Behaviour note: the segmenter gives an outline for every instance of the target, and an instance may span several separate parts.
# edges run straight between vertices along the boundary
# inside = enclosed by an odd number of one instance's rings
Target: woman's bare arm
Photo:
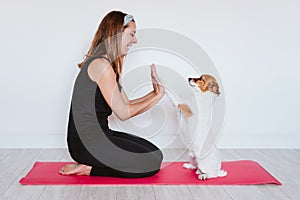
[[[126,101],[118,89],[115,72],[113,70],[110,64],[106,61],[102,59],[96,59],[90,64],[88,72],[91,77],[98,85],[101,91],[103,96],[107,103],[111,108],[114,113],[122,120],[125,120],[144,112],[150,108],[160,100],[164,94],[163,92],[159,93],[151,92],[141,101],[141,100],[131,103],[126,102]]]
[[[151,92],[150,92],[144,96],[134,99],[129,100],[123,88],[121,90],[121,94],[125,102],[127,102],[129,104],[134,104],[147,100],[148,98],[152,98],[153,96],[154,95],[155,95],[153,91]]]

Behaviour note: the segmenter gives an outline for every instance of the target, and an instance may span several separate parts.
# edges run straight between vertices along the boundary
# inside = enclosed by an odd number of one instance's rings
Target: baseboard
[[[277,135],[247,135],[238,134],[234,135],[223,135],[220,139],[218,143],[218,147],[224,149],[288,149],[300,149],[300,136],[296,135],[287,135],[283,136]],[[11,148],[66,148],[66,135],[62,134],[50,134],[46,135],[0,135],[0,148],[4,149]],[[159,136],[154,139],[149,139],[154,143],[161,148],[185,148],[180,138],[171,135],[167,136]]]

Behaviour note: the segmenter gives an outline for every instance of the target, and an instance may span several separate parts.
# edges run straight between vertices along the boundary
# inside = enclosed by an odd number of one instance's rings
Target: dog
[[[181,129],[181,136],[188,139],[189,143],[188,147],[189,153],[189,163],[185,163],[182,167],[189,169],[195,169],[199,180],[205,180],[211,178],[223,177],[227,175],[226,171],[221,169],[221,159],[218,151],[216,147],[215,140],[212,135],[210,127],[212,119],[212,113],[213,107],[216,97],[220,95],[219,86],[216,80],[213,76],[207,74],[203,74],[200,78],[188,78],[188,84],[194,88],[195,98],[198,104],[196,108],[192,105],[188,105],[184,103],[179,103],[178,106],[179,112],[183,119]],[[208,152],[204,155],[203,151]]]

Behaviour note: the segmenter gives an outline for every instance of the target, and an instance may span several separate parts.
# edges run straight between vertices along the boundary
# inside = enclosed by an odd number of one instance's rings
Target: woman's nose
[[[133,43],[137,43],[137,38],[135,36],[133,39]]]

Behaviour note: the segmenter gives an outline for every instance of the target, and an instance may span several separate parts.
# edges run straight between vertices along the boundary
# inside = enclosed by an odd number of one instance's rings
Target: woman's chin
[[[129,50],[128,47],[124,52],[121,53],[123,54],[121,55],[126,56]]]

